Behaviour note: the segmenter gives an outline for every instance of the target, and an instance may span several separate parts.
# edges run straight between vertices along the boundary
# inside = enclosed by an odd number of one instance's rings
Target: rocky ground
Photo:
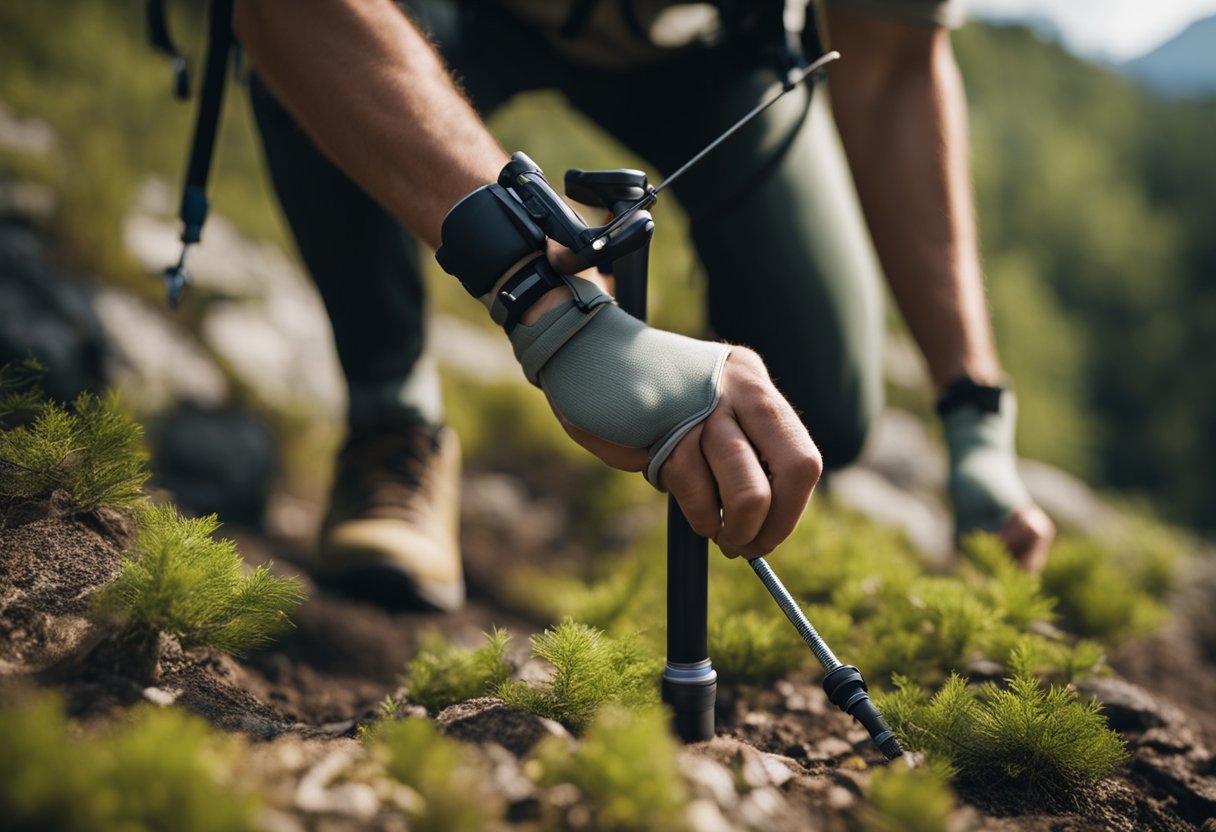
[[[5,675],[24,677],[65,691],[71,712],[85,719],[142,701],[182,705],[216,725],[252,740],[251,763],[269,808],[262,820],[272,830],[401,828],[391,786],[365,775],[367,748],[355,739],[358,726],[373,719],[384,696],[401,696],[398,677],[424,629],[437,628],[454,640],[472,644],[493,623],[524,635],[541,624],[505,609],[486,587],[532,549],[529,535],[484,526],[480,518],[495,514],[470,501],[463,525],[469,550],[471,604],[460,614],[444,616],[389,612],[309,587],[311,598],[296,616],[297,629],[275,646],[239,661],[206,651],[185,652],[169,641],[155,687],[143,687],[114,674],[97,646],[98,634],[82,614],[90,591],[113,576],[130,527],[117,515],[62,516],[52,504],[6,507],[7,527],[0,531],[0,661]],[[1179,830],[1216,827],[1216,759],[1209,750],[1216,735],[1213,606],[1216,584],[1210,562],[1200,560],[1175,603],[1174,622],[1160,636],[1127,645],[1112,658],[1120,676],[1085,683],[1082,693],[1098,697],[1132,753],[1129,765],[1067,809],[1010,803],[982,793],[963,793],[951,827],[1017,830]],[[690,817],[696,829],[848,829],[875,768],[885,765],[863,730],[829,704],[809,670],[767,688],[724,689],[720,695],[717,738],[683,750],[679,766],[694,796]],[[534,785],[522,772],[523,761],[540,738],[567,733],[560,725],[510,709],[493,699],[481,699],[448,708],[436,720],[446,734],[478,745],[511,825],[529,829],[556,810],[579,820],[579,806]],[[296,573],[306,550],[246,532],[237,536],[251,561],[275,555],[278,570]],[[472,478],[469,494],[485,493]]]

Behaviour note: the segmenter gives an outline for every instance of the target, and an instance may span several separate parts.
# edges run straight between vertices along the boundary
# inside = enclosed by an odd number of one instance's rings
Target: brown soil
[[[117,574],[130,527],[114,515],[69,516],[45,506],[3,507],[7,525],[0,525],[0,674],[34,675],[62,689],[74,714],[97,714],[144,699],[178,702],[223,729],[274,744],[257,758],[272,769],[280,757],[289,761],[265,776],[278,781],[297,779],[322,758],[351,751],[347,740],[388,695],[400,694],[399,677],[425,629],[438,629],[459,642],[475,644],[493,623],[513,630],[520,649],[541,623],[505,610],[495,594],[504,570],[534,553],[536,540],[478,527],[466,518],[470,598],[469,607],[455,615],[391,612],[319,590],[305,579],[311,597],[294,618],[297,628],[271,648],[237,660],[207,651],[184,652],[175,642],[167,641],[154,691],[118,675],[91,650],[100,637],[86,619],[90,593]],[[1216,760],[1208,750],[1216,736],[1215,616],[1209,614],[1216,589],[1209,564],[1203,565],[1175,606],[1184,614],[1161,636],[1125,646],[1112,657],[1119,673],[1141,687],[1107,688],[1112,724],[1126,737],[1133,759],[1118,775],[1073,796],[1069,805],[1052,808],[1018,795],[964,792],[955,827],[1003,830],[1195,830],[1216,814]],[[806,671],[768,688],[722,688],[719,703],[719,738],[690,752],[740,773],[763,771],[752,794],[770,793],[784,807],[767,815],[766,828],[845,828],[848,810],[863,800],[869,769],[886,764],[863,730],[827,702],[815,675]],[[502,725],[496,742],[520,757],[546,730],[491,702],[448,713],[441,722],[447,730],[471,742],[486,743]],[[303,574],[304,550],[227,528],[251,563],[273,559],[279,573]],[[536,794],[518,799],[520,819],[535,818]],[[743,806],[727,814],[731,824],[757,810]],[[550,556],[570,558],[567,550]]]

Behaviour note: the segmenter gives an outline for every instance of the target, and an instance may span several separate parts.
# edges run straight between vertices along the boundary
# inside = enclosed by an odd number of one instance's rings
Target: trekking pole
[[[676,734],[685,742],[701,741],[713,737],[717,682],[708,654],[707,636],[708,600],[708,541],[694,532],[673,496],[668,498],[667,573],[667,657],[662,684],[663,701],[672,707]],[[653,194],[642,171],[571,171],[566,174],[565,187],[567,195],[580,202],[613,211],[615,223],[623,213],[638,214],[640,201]],[[615,292],[620,308],[642,321],[646,319],[649,240],[639,248],[613,261],[608,267],[615,278]]]

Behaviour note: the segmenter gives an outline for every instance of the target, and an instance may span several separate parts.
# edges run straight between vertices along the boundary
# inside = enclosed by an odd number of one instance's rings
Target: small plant
[[[273,577],[265,564],[247,573],[232,541],[211,537],[220,524],[214,516],[194,519],[181,516],[173,506],[156,506],[141,513],[140,532],[134,547],[126,554],[121,575],[99,592],[95,607],[101,617],[117,625],[125,637],[140,640],[149,634],[164,633],[178,637],[184,647],[209,646],[235,655],[265,643],[292,626],[288,615],[306,598],[297,580]]]
[[[365,737],[381,758],[389,774],[417,794],[418,801],[410,813],[410,829],[420,832],[477,832],[502,814],[499,799],[484,788],[487,776],[479,767],[477,759],[460,743],[442,736],[430,720],[414,717],[396,721],[381,721]]]
[[[233,774],[237,745],[231,738],[220,736],[201,720],[178,710],[140,707],[125,716],[124,722],[99,732],[83,733],[68,723],[56,698],[44,695],[32,700],[24,697],[0,707],[0,734],[4,739],[4,753],[0,755],[0,823],[5,829],[28,830],[53,829],[66,831],[179,829],[183,832],[236,832],[255,829],[256,801],[242,790]]]
[[[552,679],[539,685],[518,681],[503,683],[496,692],[508,705],[559,721],[576,730],[585,727],[604,705],[613,704],[635,709],[657,704],[657,681],[661,668],[660,660],[646,651],[639,637],[612,638],[593,628],[566,618],[561,624],[531,638],[532,654],[549,662],[555,668]]]
[[[873,771],[868,792],[869,804],[860,811],[861,826],[868,832],[945,832],[955,801],[948,784],[951,773],[948,767],[940,763],[931,763],[913,768],[900,760]]]
[[[573,784],[590,805],[591,818],[582,827],[606,832],[640,830],[669,830],[686,828],[683,812],[688,799],[685,785],[678,771],[676,745],[670,734],[665,710],[650,707],[634,713],[618,707],[606,707],[592,722],[575,750],[568,741],[554,737],[543,741],[524,770],[540,785]],[[572,825],[567,818],[559,816],[553,826]]]
[[[87,512],[102,506],[119,508],[130,507],[142,501],[142,487],[149,475],[142,443],[142,429],[121,410],[115,392],[102,397],[82,392],[69,407],[44,399],[37,387],[37,364],[27,364],[17,368],[0,368],[0,494],[10,497],[42,499],[59,490],[66,492],[74,509]]]
[[[421,651],[408,663],[406,685],[409,700],[423,706],[432,714],[449,705],[492,693],[510,679],[511,668],[506,658],[506,649],[511,637],[506,631],[495,628],[485,635],[487,644],[479,649],[457,648],[439,634],[434,633],[424,636]]]
[[[1014,791],[1063,804],[1070,793],[1111,774],[1127,757],[1122,741],[1108,727],[1097,702],[1082,703],[1074,689],[1058,686],[1044,687],[1023,668],[1019,669],[1004,688],[989,684],[974,689],[955,673],[932,698],[924,689],[906,679],[896,677],[896,691],[878,697],[877,703],[907,749],[922,750],[951,767],[960,786],[985,792]],[[1014,663],[1025,661],[1019,654]]]

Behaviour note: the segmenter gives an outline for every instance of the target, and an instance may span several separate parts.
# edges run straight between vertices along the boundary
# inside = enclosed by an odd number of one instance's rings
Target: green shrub
[[[292,626],[288,615],[306,599],[298,580],[273,577],[265,564],[246,573],[233,541],[211,537],[220,524],[214,516],[194,519],[181,516],[173,506],[157,506],[141,512],[139,536],[132,550],[126,553],[121,575],[98,593],[96,608],[101,617],[117,624],[128,635],[162,632],[176,636],[184,647],[208,646],[236,654],[263,644]]]
[[[1131,552],[1118,550],[1091,539],[1066,539],[1058,542],[1054,547],[1043,576],[1045,591],[1057,598],[1062,624],[1071,631],[1110,643],[1117,643],[1131,636],[1152,631],[1164,621],[1166,612],[1159,599],[1171,584],[1176,549],[1153,540]]]
[[[511,637],[509,633],[496,628],[484,635],[488,644],[477,649],[455,647],[441,635],[434,633],[424,636],[421,651],[408,663],[406,685],[408,699],[424,707],[433,714],[449,705],[492,693],[510,678],[511,668],[504,653]]]
[[[956,800],[948,785],[950,770],[945,765],[932,763],[913,768],[899,760],[873,771],[867,794],[870,803],[861,812],[862,827],[869,832],[944,832]]]
[[[102,397],[82,392],[69,407],[44,399],[36,384],[37,364],[28,363],[18,368],[5,367],[0,375],[0,495],[24,498],[45,498],[58,489],[67,493],[75,510],[89,511],[101,506],[130,507],[142,500],[142,487],[149,475],[142,443],[142,429],[121,410],[115,392]]]
[[[120,723],[98,733],[83,734],[67,722],[56,699],[46,696],[0,706],[0,734],[4,739],[4,752],[0,756],[0,812],[5,830],[62,830],[66,832],[139,832],[143,830],[181,830],[185,832],[232,832],[255,829],[256,799],[242,790],[233,774],[237,743],[212,731],[202,720],[175,709],[136,708]]]
[[[613,638],[592,627],[566,619],[561,624],[531,638],[532,654],[554,665],[554,674],[550,680],[537,684],[520,681],[506,682],[498,688],[497,695],[511,706],[561,722],[576,730],[585,727],[603,706],[610,704],[636,709],[658,703],[657,682],[661,669],[661,661],[645,649],[642,641],[636,636]]]
[[[716,618],[709,623],[709,650],[720,682],[727,684],[745,683],[759,685],[767,685],[803,665],[812,654],[783,615],[774,609],[761,611],[751,610],[736,614]]]
[[[606,707],[592,722],[574,751],[567,740],[555,737],[544,740],[526,767],[527,772],[540,785],[574,784],[586,802],[580,802],[579,809],[590,808],[590,821],[579,826],[604,832],[640,830],[669,830],[686,828],[682,812],[689,798],[678,770],[676,745],[670,734],[664,709],[648,708],[634,713],[618,707]],[[567,826],[567,818],[558,817],[554,826]]]
[[[441,736],[433,723],[426,719],[412,717],[401,720],[380,722],[366,736],[383,761],[390,775],[413,790],[420,799],[410,813],[410,829],[419,832],[477,832],[502,815],[501,801],[484,787],[488,776],[480,769],[477,759],[459,742]]]
[[[1074,689],[1060,686],[1044,687],[1023,669],[1015,673],[1004,688],[991,684],[970,688],[964,678],[954,674],[931,698],[924,688],[898,676],[894,692],[878,695],[876,703],[906,747],[922,751],[952,767],[959,785],[984,792],[1012,791],[1063,803],[1071,792],[1111,774],[1128,756],[1118,736],[1108,728],[1097,702],[1082,703]]]

